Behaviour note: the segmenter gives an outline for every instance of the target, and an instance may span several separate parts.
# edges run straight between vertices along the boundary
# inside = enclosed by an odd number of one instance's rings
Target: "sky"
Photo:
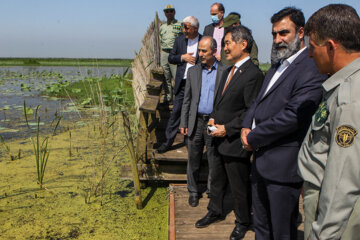
[[[148,27],[158,11],[160,19],[165,20],[163,9],[168,4],[173,4],[176,10],[176,18],[181,20],[187,16],[192,15],[198,18],[200,23],[199,33],[202,33],[205,25],[210,24],[210,6],[215,1],[201,0],[134,0],[130,1],[116,0],[1,0],[0,29],[0,57],[57,57],[80,58],[133,58],[140,49],[142,39]],[[272,40],[270,19],[273,14],[285,7],[292,6],[302,9],[306,20],[318,9],[330,3],[345,3],[351,5],[360,13],[360,0],[335,1],[330,0],[224,0],[219,2],[223,3],[225,7],[225,15],[233,11],[240,13],[242,24],[250,28],[259,49],[259,58],[262,63],[269,62]]]

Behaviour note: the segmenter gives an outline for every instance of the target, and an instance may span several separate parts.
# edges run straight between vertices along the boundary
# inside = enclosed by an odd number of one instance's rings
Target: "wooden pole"
[[[137,160],[138,160],[133,141],[128,113],[128,112],[124,110],[122,111],[121,111],[123,119],[123,123],[125,135],[126,136],[127,146],[130,156],[131,160],[131,164],[133,180],[134,184],[135,192],[135,202],[137,209],[143,209],[141,193],[139,176],[137,166]]]

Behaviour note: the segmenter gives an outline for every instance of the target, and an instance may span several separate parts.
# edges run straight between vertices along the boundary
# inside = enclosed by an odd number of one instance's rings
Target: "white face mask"
[[[219,23],[220,19],[219,20],[218,15],[211,15],[212,22],[216,24]]]

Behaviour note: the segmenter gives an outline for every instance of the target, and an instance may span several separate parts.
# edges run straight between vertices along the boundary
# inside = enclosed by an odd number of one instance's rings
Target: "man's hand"
[[[253,149],[249,143],[248,144],[247,137],[248,135],[251,131],[251,129],[247,128],[242,128],[241,133],[241,141],[245,150],[249,151],[253,151]]]
[[[186,62],[191,63],[189,64],[195,65],[196,58],[193,56],[193,53],[188,53],[181,55],[181,59]]]
[[[215,125],[215,120],[212,118],[210,118],[207,124],[208,125],[213,125],[211,126]]]
[[[211,136],[216,137],[222,137],[226,136],[226,130],[224,125],[221,125],[215,124],[215,127],[218,129],[216,130],[212,132],[211,131]]]
[[[188,134],[188,128],[180,128],[180,133],[185,136]]]

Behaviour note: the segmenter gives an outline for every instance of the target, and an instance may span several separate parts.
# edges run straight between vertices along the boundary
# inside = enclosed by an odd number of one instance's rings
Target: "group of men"
[[[224,19],[225,9],[221,3],[213,3],[210,12],[213,23],[205,27],[204,34],[198,34],[199,23],[196,17],[188,16],[181,22],[175,20],[175,10],[172,5],[167,5],[164,11],[168,21],[159,28],[162,50],[162,63],[166,77],[167,101],[171,101],[174,93],[173,108],[166,130],[166,141],[156,150],[162,154],[170,149],[178,130],[187,137],[188,156],[187,175],[190,206],[196,207],[203,194],[199,185],[199,172],[205,145],[209,169],[207,192],[209,196],[208,213],[195,223],[195,227],[202,228],[226,218],[224,207],[224,197],[228,186],[230,187],[236,221],[229,239],[243,239],[252,224],[257,239],[297,239],[297,226],[299,198],[303,188],[303,203],[305,215],[304,239],[360,239],[360,168],[360,144],[358,135],[360,114],[360,99],[357,95],[360,85],[360,19],[355,9],[345,4],[331,4],[320,9],[312,15],[306,23],[302,11],[293,7],[285,8],[271,16],[273,42],[271,54],[271,67],[265,75],[258,68],[257,49],[250,30],[241,24],[239,13],[231,13]],[[175,88],[171,94],[171,76],[175,76]],[[174,43],[170,49],[167,38],[171,34]],[[176,74],[169,70],[172,63],[177,65]],[[309,37],[308,48],[305,42],[305,36]]]

